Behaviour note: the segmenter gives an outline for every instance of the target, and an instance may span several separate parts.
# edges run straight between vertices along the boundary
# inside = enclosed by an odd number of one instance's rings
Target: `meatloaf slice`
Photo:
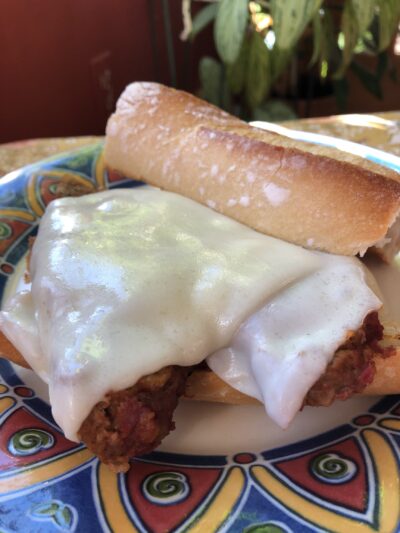
[[[184,393],[187,378],[192,369],[175,366],[169,366],[153,374],[142,378],[133,386],[127,389],[107,394],[104,400],[96,404],[80,428],[79,437],[101,460],[117,472],[128,471],[130,458],[148,453],[157,447],[161,441],[174,427],[172,417],[180,396]],[[392,348],[381,348],[378,343],[382,336],[383,328],[379,321],[377,313],[370,313],[366,318],[361,328],[352,335],[336,352],[325,372],[309,391],[304,401],[304,405],[323,406],[329,405],[336,399],[345,399],[355,393],[361,392],[373,379],[375,372],[375,355],[388,356],[394,352]]]
[[[135,456],[142,455],[155,449],[166,435],[176,427],[171,417],[177,405],[179,396],[183,395],[186,379],[188,372],[188,368],[175,366],[168,366],[153,374],[143,377],[132,387],[120,391],[108,393],[104,400],[96,404],[80,428],[79,437],[86,446],[98,456],[101,461],[107,464],[116,472],[123,472],[129,470],[129,459]]]
[[[313,386],[306,396],[304,404],[312,406],[330,406],[336,399],[344,400],[355,394],[363,391],[365,387],[372,382],[376,371],[374,359],[378,355],[385,358],[394,354],[396,350],[392,347],[382,348],[378,343],[383,337],[383,327],[379,320],[377,312],[371,312],[365,319],[361,328],[354,333],[336,352],[334,357],[321,377]]]

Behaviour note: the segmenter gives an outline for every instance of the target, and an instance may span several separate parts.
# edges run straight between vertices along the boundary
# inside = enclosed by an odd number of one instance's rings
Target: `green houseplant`
[[[256,1],[240,0],[182,0],[184,27],[182,38],[194,40],[199,33],[213,24],[213,37],[218,59],[211,57],[203,57],[199,64],[200,93],[205,99],[245,118],[264,118],[268,119],[289,117],[288,107],[276,100],[276,95],[287,99],[305,92],[314,97],[316,90],[335,93],[340,110],[344,109],[348,86],[346,76],[349,70],[362,81],[365,88],[377,96],[382,97],[380,83],[383,73],[390,69],[387,52],[397,31],[400,15],[400,0],[260,0]],[[373,58],[373,67],[363,65],[362,56]],[[275,98],[271,106],[271,93]]]

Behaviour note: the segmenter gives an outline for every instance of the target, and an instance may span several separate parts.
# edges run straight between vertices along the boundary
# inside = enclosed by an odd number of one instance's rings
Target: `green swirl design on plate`
[[[4,222],[0,222],[0,240],[2,240],[6,239],[10,237],[12,233],[12,229],[11,229],[10,225]]]
[[[47,521],[53,524],[57,529],[61,529],[63,531],[74,531],[78,518],[76,509],[70,505],[65,504],[59,500],[52,500],[34,505],[31,509],[29,515],[33,520],[42,521]]]
[[[179,472],[170,472],[161,472],[150,475],[144,481],[142,486],[144,495],[150,502],[162,505],[167,505],[174,504],[183,500],[190,494],[190,486],[187,477],[183,474]]]
[[[8,450],[15,456],[21,456],[32,455],[42,450],[50,449],[53,446],[55,441],[53,436],[46,431],[39,429],[23,429],[13,434],[8,443]]]
[[[357,471],[357,467],[354,462],[339,455],[331,453],[316,456],[311,463],[311,468],[312,472],[319,480],[330,483],[343,483],[348,481],[356,475]]]
[[[247,527],[243,530],[243,533],[286,533],[290,530],[285,529],[279,525],[276,524],[271,522],[267,522],[267,523],[258,524],[254,524]]]

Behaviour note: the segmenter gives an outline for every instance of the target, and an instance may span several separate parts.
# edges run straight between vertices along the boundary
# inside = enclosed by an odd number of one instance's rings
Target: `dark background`
[[[103,134],[107,116],[112,112],[117,98],[125,85],[134,80],[154,80],[192,91],[197,90],[197,61],[204,54],[214,54],[211,30],[199,35],[194,44],[184,43],[178,38],[182,29],[181,0],[0,0],[0,142],[39,137],[93,134]],[[399,86],[387,77],[383,81],[384,100],[378,100],[366,92],[357,79],[350,79],[348,112],[367,112],[400,108]],[[325,115],[338,112],[333,98],[314,102],[307,110],[312,115]],[[400,59],[398,55],[395,59],[399,65]]]

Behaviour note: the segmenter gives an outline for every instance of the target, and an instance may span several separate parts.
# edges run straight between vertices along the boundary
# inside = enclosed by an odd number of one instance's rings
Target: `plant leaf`
[[[339,58],[339,52],[335,35],[333,22],[331,13],[327,10],[325,10],[322,20],[322,30],[323,40],[321,46],[321,60],[329,61],[334,58]]]
[[[314,41],[313,54],[310,61],[310,66],[319,61],[319,69],[321,74],[323,64],[325,63],[324,70],[325,70],[324,79],[328,74],[328,69],[332,70],[336,66],[341,62],[341,54],[337,45],[337,37],[336,37],[331,13],[327,8],[316,12],[313,19],[313,29]]]
[[[226,66],[226,72],[228,84],[232,94],[236,95],[242,92],[245,83],[247,62],[248,58],[249,50],[249,43],[246,37],[243,41],[241,49],[239,55],[234,63]]]
[[[201,86],[201,97],[217,106],[220,105],[221,89],[222,66],[218,61],[211,57],[205,56],[200,60],[199,67],[199,75]]]
[[[270,8],[273,21],[273,27],[276,37],[276,46],[282,49],[290,49],[298,40],[320,6],[323,0],[271,0]]]
[[[330,11],[325,9],[320,19],[321,23],[321,36],[319,60],[321,65],[324,61],[331,70],[333,65],[340,63],[341,55],[337,46],[337,42],[334,30],[332,17]]]
[[[248,4],[248,0],[220,0],[218,7],[214,28],[214,38],[217,51],[222,60],[227,64],[231,64],[235,61],[239,54],[242,43],[244,37],[249,16]]]
[[[312,20],[313,32],[313,53],[310,62],[310,66],[314,65],[318,60],[320,56],[321,52],[321,45],[323,37],[322,32],[322,23],[320,13],[316,12]]]
[[[376,75],[379,81],[381,79],[383,75],[386,71],[388,67],[389,61],[389,59],[387,51],[384,51],[379,54],[378,55],[376,71]]]
[[[269,53],[271,68],[271,84],[275,82],[287,67],[290,61],[293,57],[293,49],[281,49],[275,46]]]
[[[258,107],[254,109],[253,114],[253,120],[267,121],[272,122],[277,122],[287,120],[293,120],[298,118],[296,114],[293,109],[284,102],[280,100],[268,100],[268,102],[262,104]]]
[[[245,98],[248,105],[251,108],[258,106],[265,98],[269,90],[271,82],[270,61],[269,52],[262,35],[254,30],[250,39],[249,49],[247,70],[245,88]]]
[[[344,78],[340,78],[342,79],[335,80],[333,85],[334,89],[334,93],[339,110],[341,113],[345,112],[347,108],[348,88],[348,81]]]
[[[193,17],[192,24],[192,30],[190,34],[190,38],[192,39],[200,32],[210,23],[213,21],[216,16],[218,9],[218,3],[214,2],[209,4],[202,9]]]
[[[353,61],[350,68],[359,79],[363,86],[372,94],[377,98],[382,99],[382,92],[378,75],[371,72],[358,63]]]
[[[359,32],[358,27],[357,17],[352,4],[350,0],[346,0],[342,14],[341,27],[344,37],[344,45],[341,64],[339,68],[334,75],[334,78],[338,79],[343,77],[344,73],[351,62],[353,55],[354,49],[357,45]]]
[[[400,14],[400,0],[379,0],[379,51],[383,51],[389,46],[398,25]]]
[[[354,12],[357,14],[358,28],[358,33],[360,37],[366,32],[370,25],[374,16],[375,12],[376,4],[376,0],[351,0]]]

